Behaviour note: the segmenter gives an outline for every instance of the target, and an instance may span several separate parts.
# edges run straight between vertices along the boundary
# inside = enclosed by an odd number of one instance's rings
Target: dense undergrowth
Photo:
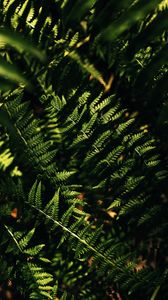
[[[0,295],[1,299],[75,299],[160,300],[168,298],[167,277],[167,234],[167,183],[168,177],[167,170],[168,154],[167,140],[168,114],[167,91],[167,22],[168,16],[167,1],[133,1],[129,0],[115,1],[90,0],[62,1],[57,0],[39,1],[3,0],[0,4],[0,85],[1,95],[0,118]]]

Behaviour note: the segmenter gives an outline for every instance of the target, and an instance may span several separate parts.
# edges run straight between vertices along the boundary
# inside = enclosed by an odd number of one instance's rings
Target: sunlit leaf
[[[28,40],[22,37],[22,36],[15,32],[10,31],[6,29],[0,29],[0,43],[3,43],[11,46],[18,50],[20,52],[24,52],[22,51],[28,52],[42,61],[46,60],[45,59],[45,54],[41,51]]]

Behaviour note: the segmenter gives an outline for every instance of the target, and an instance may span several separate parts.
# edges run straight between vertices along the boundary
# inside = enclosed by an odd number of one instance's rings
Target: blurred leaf
[[[136,81],[136,87],[140,86],[141,85],[146,85],[150,83],[150,81],[154,79],[155,74],[159,69],[161,67],[165,64],[168,58],[168,48],[166,44],[155,56],[148,65],[144,68],[142,70],[139,74]]]
[[[11,135],[14,139],[17,135],[17,132],[13,125],[13,124],[10,118],[8,113],[4,110],[1,107],[0,112],[0,122],[3,126],[7,128],[11,134]]]
[[[160,128],[161,127],[165,125],[168,125],[168,103],[165,103],[162,108],[158,117],[157,124]]]
[[[137,37],[131,41],[130,45],[127,51],[130,59],[130,56],[134,55],[135,52],[144,47],[152,40],[153,40],[158,36],[162,34],[168,27],[168,21],[167,23],[168,17],[168,11],[166,10],[164,11],[159,13],[159,14],[147,27],[147,28],[137,35]]]
[[[111,209],[112,210],[108,210],[107,213],[110,217],[114,219],[117,215],[117,213]]]
[[[5,78],[0,78],[0,90],[4,92],[5,92],[13,88],[14,86],[14,84],[9,81],[4,79]]]
[[[20,83],[24,83],[22,84],[28,85],[28,82],[23,75],[19,72],[17,68],[6,61],[0,57],[0,76],[10,80],[13,82]],[[2,86],[3,88],[3,85]]]
[[[72,21],[79,22],[85,15],[93,6],[95,4],[96,0],[84,0],[86,1],[78,0],[74,1],[74,0],[72,1],[68,1],[68,3],[66,7],[65,8],[66,23],[69,23],[67,22]],[[68,12],[69,8],[70,10],[69,15]],[[67,16],[66,14],[67,12]]]
[[[97,1],[95,5],[95,17],[93,20],[93,22],[96,30],[97,27],[102,30],[103,28],[107,27],[112,20],[112,14],[120,13],[124,9],[129,7],[132,2],[132,0],[123,0],[117,1],[111,0],[113,1],[107,1],[107,3],[106,4],[104,0],[100,0],[102,1]]]
[[[151,298],[149,299],[151,300],[155,300],[160,289],[160,285],[158,285],[154,291]]]
[[[0,29],[0,43],[9,45],[13,47],[19,51],[20,52],[21,52],[25,51],[30,53],[34,56],[38,58],[39,60],[44,61],[45,59],[45,54],[34,46],[31,42],[21,36],[17,33],[6,29]]]
[[[103,31],[101,35],[102,35],[102,39],[109,41],[112,40],[116,39],[118,36],[127,30],[128,30],[137,22],[143,19],[151,10],[155,8],[159,1],[157,0],[153,0],[155,1],[143,1],[139,2],[131,7],[131,8],[118,19],[111,24],[104,30]]]

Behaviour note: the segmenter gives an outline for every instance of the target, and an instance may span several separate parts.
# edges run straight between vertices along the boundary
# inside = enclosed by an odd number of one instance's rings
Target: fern
[[[128,0],[119,2],[98,0],[90,1],[51,1],[46,2],[5,0],[0,3],[0,42],[1,46],[0,73],[1,104],[0,109],[0,219],[1,224],[0,239],[0,278],[0,299],[10,280],[16,298],[31,299],[107,299],[111,298],[122,299],[166,299],[168,295],[166,284],[167,274],[167,237],[167,157],[167,85],[166,81],[167,69],[167,6],[165,1],[134,1]]]

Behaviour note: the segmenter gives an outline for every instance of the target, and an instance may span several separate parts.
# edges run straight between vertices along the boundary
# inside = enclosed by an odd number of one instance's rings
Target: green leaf
[[[31,248],[26,249],[25,251],[24,249],[24,253],[25,253],[32,256],[36,255],[40,252],[43,247],[44,249],[45,244],[42,244],[35,246]]]
[[[85,15],[93,6],[95,4],[96,0],[84,0],[86,1],[80,0],[73,1],[75,0],[71,1],[70,1],[65,9],[68,13],[68,8],[72,7],[71,8],[69,15],[67,12],[66,22],[72,21],[79,22]]]
[[[18,83],[22,83],[26,85],[28,85],[28,81],[25,78],[20,72],[14,65],[12,65],[0,57],[0,76],[12,81],[13,82]]]
[[[4,43],[14,48],[20,52],[24,52],[22,51],[28,52],[39,59],[39,60],[44,61],[45,59],[45,54],[32,44],[32,42],[24,38],[19,34],[15,32],[13,32],[7,29],[0,29],[0,43]]]
[[[29,231],[27,235],[22,238],[19,242],[19,245],[22,250],[24,250],[27,246],[29,242],[34,234],[35,230],[35,228],[34,228],[30,231]]]
[[[5,92],[12,89],[14,87],[14,83],[11,82],[6,79],[2,78],[0,78],[0,90],[4,92]]]
[[[111,24],[104,30],[103,31],[101,35],[103,39],[108,41],[116,39],[116,38],[127,30],[128,30],[137,22],[141,20],[146,17],[147,14],[154,8],[156,8],[156,5],[161,1],[155,0],[151,1],[141,1],[136,4],[131,6],[131,8],[118,19]]]
[[[60,300],[67,300],[67,296],[68,296],[66,291],[65,291],[62,296]]]
[[[40,291],[40,294],[44,296],[48,299],[51,299],[52,300],[52,298],[49,293],[50,292]]]
[[[165,30],[167,30],[167,24],[168,14],[167,10],[165,10],[158,15],[148,26],[133,39],[130,42],[130,44],[127,50],[130,59],[135,53],[136,52],[141,49],[150,44],[148,42],[156,40],[156,38],[162,35]]]
[[[149,82],[154,80],[154,76],[157,71],[165,64],[168,58],[168,52],[167,43],[154,57],[146,67],[142,69],[142,70],[138,75],[137,79],[135,83],[136,88],[138,89],[138,86],[149,85],[147,84],[151,83]]]
[[[43,285],[43,286],[48,284],[49,283],[53,281],[53,278],[52,277],[48,277],[43,279],[38,279],[37,282],[39,285]]]
[[[42,206],[41,193],[41,181],[40,181],[37,187],[35,198],[35,204],[40,210]]]
[[[154,291],[150,299],[151,300],[155,300],[159,291],[161,286],[159,284]]]
[[[52,262],[48,259],[43,257],[40,257],[39,259],[44,262],[46,263],[50,263]]]
[[[28,198],[28,202],[32,205],[36,204],[35,203],[36,192],[37,186],[37,180],[36,180],[33,185],[29,193]]]

